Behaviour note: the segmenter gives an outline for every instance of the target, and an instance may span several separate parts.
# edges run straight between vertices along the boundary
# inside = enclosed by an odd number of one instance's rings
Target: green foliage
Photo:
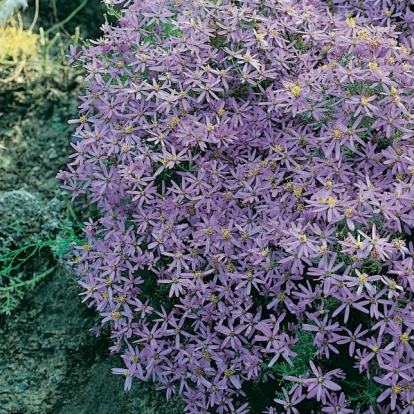
[[[50,269],[40,274],[34,274],[28,279],[24,281],[24,271],[21,271],[23,265],[27,263],[30,259],[36,255],[44,248],[52,245],[53,241],[40,241],[36,243],[32,243],[12,251],[7,255],[0,258],[1,267],[0,270],[0,312],[10,316],[11,311],[16,307],[19,301],[23,296],[25,288],[30,287],[32,288],[54,270],[54,268]]]
[[[107,8],[108,15],[115,17],[117,19],[119,19],[123,17],[122,12],[116,9],[111,5],[107,3],[105,3]]]
[[[279,380],[279,384],[288,390],[293,387],[294,383],[283,379],[283,376],[293,376],[297,377],[302,376],[309,370],[309,361],[314,360],[318,348],[313,343],[315,336],[315,332],[305,331],[301,328],[295,330],[296,337],[299,339],[292,349],[293,352],[297,353],[296,357],[292,358],[292,366],[286,362],[277,363],[269,368],[266,364],[262,364],[262,367],[266,373],[273,373]]]
[[[55,271],[58,266],[54,266],[41,273],[33,273],[26,268],[38,256],[44,248],[48,248],[59,262],[63,263],[65,257],[68,251],[68,246],[72,243],[79,245],[86,243],[79,236],[82,226],[67,219],[68,220],[60,222],[60,231],[56,239],[42,240],[26,244],[21,247],[15,249],[0,257],[0,314],[10,315],[13,310],[17,307],[27,288],[34,288],[37,284]]]
[[[149,43],[152,45],[159,44],[153,31],[157,28],[162,28],[164,30],[161,35],[157,36],[164,40],[173,36],[178,37],[182,37],[182,32],[174,28],[174,25],[160,22],[161,23],[154,23],[144,28],[148,33],[148,35],[142,39],[142,43]],[[116,19],[120,19],[124,16],[121,11],[116,9],[112,6],[110,4],[106,3],[107,10],[109,15],[115,17]]]
[[[353,392],[347,394],[347,398],[350,403],[356,403],[357,406],[365,407],[369,406],[376,407],[377,405],[376,401],[382,392],[384,387],[377,383],[372,379],[364,378],[355,382],[345,381],[345,382]]]
[[[324,309],[330,311],[334,311],[341,305],[341,301],[332,297],[321,297],[320,299],[324,304]]]
[[[52,119],[53,122],[52,127],[54,129],[60,132],[62,132],[66,131],[66,126],[61,117],[59,116],[54,116]]]

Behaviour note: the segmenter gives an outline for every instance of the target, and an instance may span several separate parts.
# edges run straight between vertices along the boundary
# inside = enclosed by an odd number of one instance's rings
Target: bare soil
[[[109,338],[104,336],[97,338],[88,330],[97,323],[97,315],[81,303],[78,286],[74,277],[63,265],[59,263],[48,249],[44,249],[41,254],[24,267],[25,277],[30,277],[31,272],[40,273],[54,267],[54,271],[32,290],[27,291],[18,308],[10,316],[0,315],[0,414],[178,414],[184,412],[176,400],[167,403],[163,394],[154,390],[154,385],[134,382],[131,392],[123,392],[124,379],[111,374],[111,368],[124,366],[119,355],[109,356],[108,348],[111,344]],[[73,128],[67,125],[66,121],[77,117],[78,95],[82,93],[82,75],[74,73],[67,80],[54,77],[30,80],[30,73],[25,73],[23,81],[0,87],[0,142],[5,148],[0,150],[0,193],[23,189],[32,194],[45,207],[44,214],[65,219],[66,211],[65,206],[66,194],[61,190],[55,176],[58,171],[64,168],[71,150],[69,143]],[[87,6],[63,27],[71,34],[79,24],[83,37],[99,38],[99,27],[103,21],[104,6],[97,0],[90,0]],[[81,0],[57,1],[54,8],[53,0],[41,0],[39,25],[46,29],[56,23],[55,8],[58,19],[63,20],[80,4]],[[73,208],[79,220],[86,219],[76,204]],[[27,15],[33,14],[33,0]],[[54,205],[57,211],[49,212]],[[35,222],[30,229],[37,227]]]

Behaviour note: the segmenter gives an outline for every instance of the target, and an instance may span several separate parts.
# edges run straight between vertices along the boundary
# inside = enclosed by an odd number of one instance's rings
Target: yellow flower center
[[[351,208],[346,208],[344,212],[345,216],[349,218],[350,217],[352,217],[353,213],[353,209]]]
[[[400,394],[402,391],[402,387],[398,385],[396,385],[392,387],[392,393],[395,394]]]
[[[302,193],[302,188],[297,188],[299,189],[295,189],[294,192],[293,192],[296,197],[300,197]]]
[[[224,239],[227,240],[229,240],[231,237],[231,232],[228,230],[224,228],[222,228],[221,231],[222,234]]]
[[[359,241],[358,240],[355,244],[355,248],[357,249],[361,249],[363,245],[363,243]]]
[[[347,25],[351,28],[355,28],[356,24],[356,19],[351,17],[348,17],[346,20]]]
[[[218,301],[218,299],[217,295],[214,294],[210,296],[210,302],[215,303],[219,302]]]
[[[214,130],[214,126],[212,124],[208,124],[206,127],[206,131],[209,132],[210,132]]]
[[[119,311],[113,311],[111,315],[113,320],[115,320],[115,321],[121,318],[122,315],[121,314]]]
[[[361,274],[358,278],[359,282],[362,283],[366,283],[368,279],[367,280],[367,275],[365,273]]]
[[[296,85],[291,88],[291,92],[295,97],[299,97],[301,93],[301,89],[300,86]]]

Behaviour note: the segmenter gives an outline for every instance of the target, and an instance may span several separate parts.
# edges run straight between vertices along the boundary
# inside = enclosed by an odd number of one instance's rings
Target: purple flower
[[[332,11],[324,0],[270,1],[110,0],[122,15],[117,25],[103,24],[103,36],[78,50],[71,49],[69,59],[85,68],[85,89],[71,135],[81,139],[72,143],[67,171],[57,173],[65,189],[95,209],[94,218],[85,223],[85,243],[68,249],[68,262],[78,278],[84,300],[100,313],[101,327],[108,326],[113,343],[109,351],[121,353],[127,369],[115,368],[114,373],[126,376],[126,389],[134,378],[156,381],[169,398],[176,392],[183,396],[185,413],[249,413],[248,382],[270,382],[284,397],[275,402],[292,413],[308,399],[317,412],[374,411],[373,407],[348,407],[346,401],[356,398],[351,388],[345,397],[337,381],[345,378],[338,364],[347,364],[365,377],[391,381],[381,398],[392,401],[378,411],[402,411],[412,398],[407,383],[411,381],[413,351],[410,342],[414,319],[411,308],[413,244],[407,242],[413,226],[413,96],[412,14],[404,2],[332,0]],[[309,351],[317,360],[301,378],[297,370]]]
[[[389,387],[381,393],[377,399],[378,404],[379,403],[390,397],[391,403],[391,409],[395,411],[398,394],[399,394],[403,391],[403,383],[400,383],[395,380],[391,378],[385,379],[377,377],[373,377],[375,381]]]
[[[350,357],[354,356],[356,344],[363,344],[362,338],[370,331],[366,330],[361,331],[362,327],[362,324],[359,324],[355,331],[351,332],[348,328],[344,327],[342,329],[349,335],[343,336],[333,333],[334,339],[335,337],[335,342],[339,345],[341,345],[349,343],[349,353]]]
[[[132,376],[129,374],[128,369],[122,368],[112,368],[111,370],[113,374],[119,375],[123,375],[125,377],[125,381],[124,390],[127,391],[131,389],[132,383]]]
[[[326,404],[326,400],[329,395],[329,390],[333,391],[337,391],[341,390],[341,386],[333,382],[331,379],[341,373],[341,369],[336,369],[323,374],[321,369],[314,364],[312,360],[309,363],[311,367],[312,372],[315,376],[315,378],[308,378],[303,380],[304,385],[307,387],[307,398],[311,398],[316,396],[317,401],[320,401],[324,404]]]
[[[343,280],[343,276],[347,275],[349,271],[349,268],[346,268],[344,272],[334,273],[343,268],[344,262],[336,263],[337,253],[333,253],[329,262],[328,261],[328,255],[324,255],[320,261],[317,268],[311,267],[308,271],[308,276],[319,276],[318,280],[323,280],[323,292],[326,297],[331,291],[331,284],[338,286]]]
[[[346,408],[348,405],[346,401],[346,397],[344,393],[342,391],[338,399],[337,394],[331,394],[333,393],[328,394],[329,399],[330,401],[327,406],[322,408],[322,412],[336,414],[345,414],[352,413],[355,411],[352,409]]]
[[[275,403],[283,405],[284,411],[288,414],[299,414],[299,412],[294,406],[298,404],[306,398],[306,396],[305,395],[295,396],[290,397],[286,389],[282,387],[283,396],[284,394],[284,399],[281,399],[277,398],[273,400]]]

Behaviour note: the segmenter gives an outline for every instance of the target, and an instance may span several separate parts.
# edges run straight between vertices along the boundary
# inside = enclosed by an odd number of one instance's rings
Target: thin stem
[[[37,22],[39,15],[39,0],[35,0],[35,12],[33,20],[28,30],[29,31],[31,32],[32,31],[34,27]]]
[[[8,77],[4,79],[0,79],[0,82],[4,83],[8,83],[14,81],[20,74],[23,70],[27,61],[25,57],[23,57],[19,62],[12,74]]]
[[[34,283],[39,281],[50,274],[51,273],[56,269],[56,267],[52,267],[46,271],[41,274],[34,276],[34,278],[26,281],[22,281],[5,287],[0,287],[0,292],[14,291],[17,288],[22,287],[26,285],[34,284]]]
[[[53,14],[54,12],[55,21],[58,25],[60,23],[59,20],[57,13],[57,11],[56,0],[52,0]],[[70,38],[68,39],[72,39],[71,35],[70,35],[66,29],[62,26],[61,28],[64,33]]]
[[[53,26],[44,32],[45,37],[46,36],[53,31],[62,26],[68,22],[84,7],[85,7],[89,0],[85,0],[75,9],[74,9],[72,13],[65,19],[59,23]]]

